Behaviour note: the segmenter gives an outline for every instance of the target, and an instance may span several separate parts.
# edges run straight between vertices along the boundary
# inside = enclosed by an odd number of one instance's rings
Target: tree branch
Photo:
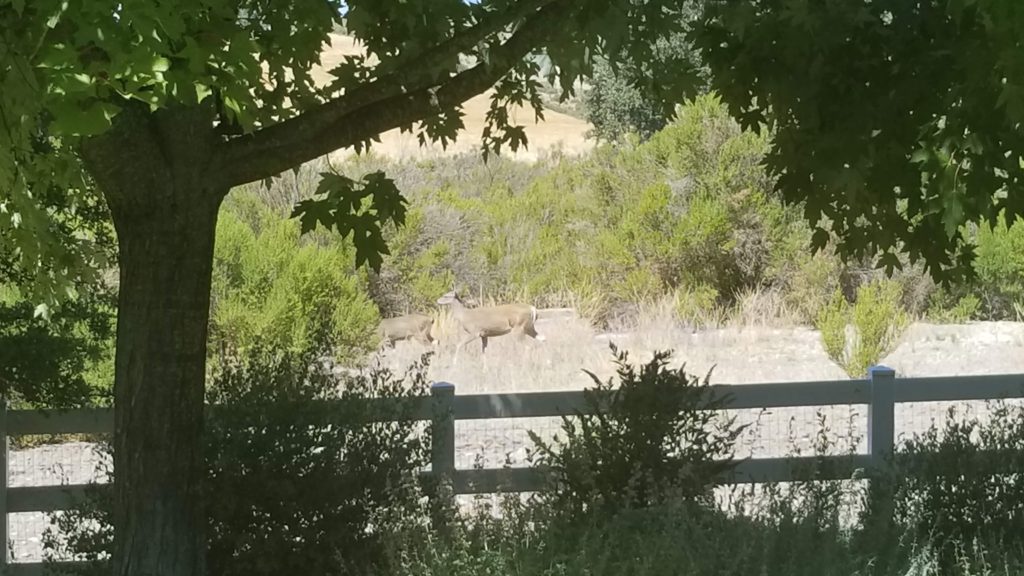
[[[444,42],[398,69],[343,96],[307,111],[296,117],[230,141],[220,147],[215,161],[220,168],[219,180],[222,186],[234,186],[274,176],[284,171],[339,149],[348,147],[394,128],[407,125],[458,105],[488,89],[546,38],[556,34],[562,23],[562,14],[573,5],[570,0],[531,0],[499,22],[483,22]],[[500,30],[519,17],[526,7],[532,8],[531,14],[509,39],[491,51],[489,58],[466,71],[439,81],[409,69],[424,70],[432,63],[442,62]],[[410,77],[416,84],[408,85]]]

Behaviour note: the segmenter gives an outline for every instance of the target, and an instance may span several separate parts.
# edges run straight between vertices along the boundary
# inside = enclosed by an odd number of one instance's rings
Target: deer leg
[[[467,339],[460,341],[456,348],[456,349],[453,361],[453,365],[457,364],[457,360],[459,355],[460,350],[467,344],[478,337],[474,335]]]
[[[544,341],[546,337],[539,335],[534,326],[532,324],[524,327],[523,332],[525,334],[531,338],[538,341]]]
[[[481,352],[482,356],[485,353],[487,345],[488,339],[485,335],[480,337],[481,343]]]

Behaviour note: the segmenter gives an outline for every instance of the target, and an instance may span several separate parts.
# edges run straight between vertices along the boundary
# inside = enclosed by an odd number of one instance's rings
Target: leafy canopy
[[[634,1],[504,0],[351,0],[267,2],[263,0],[100,0],[93,2],[0,0],[0,254],[14,254],[10,267],[43,271],[28,283],[42,301],[58,299],[60,287],[100,264],[90,255],[88,235],[53,230],[55,213],[73,213],[96,196],[88,151],[97,138],[134,120],[118,120],[129,110],[133,119],[197,110],[208,116],[217,141],[210,158],[211,188],[226,188],[271,177],[341,147],[367,148],[380,133],[395,128],[418,132],[421,141],[449,142],[462,127],[462,102],[494,86],[481,145],[486,154],[526,145],[525,132],[506,112],[511,104],[529,104],[541,116],[539,55],[551,63],[544,73],[569,96],[577,79],[591,75],[595,57],[647,62],[657,41],[681,32],[683,0]],[[353,235],[358,261],[379,264],[381,219],[401,224],[405,210],[390,181],[379,175],[359,184],[335,176],[324,181],[319,197],[296,208],[306,228],[315,222]],[[339,25],[358,40],[365,53],[346,56],[319,81],[314,73],[331,32]],[[66,191],[67,198],[53,207],[42,201],[41,191],[53,187]],[[662,82],[684,87],[690,75],[660,69]],[[370,209],[362,201],[341,199],[353,195],[372,200]]]
[[[839,236],[838,248],[845,255],[882,255],[882,263],[889,269],[900,266],[895,253],[906,250],[914,260],[923,260],[935,276],[946,279],[969,272],[972,254],[963,225],[981,220],[994,222],[1002,209],[1010,220],[1024,214],[1024,130],[1024,50],[1024,6],[1015,0],[927,0],[915,3],[896,0],[855,0],[839,2],[809,2],[798,0],[740,0],[706,2],[704,15],[691,36],[712,74],[712,84],[745,126],[770,128],[775,139],[767,164],[778,177],[778,187],[790,200],[806,202],[806,217],[820,226],[814,240],[818,249],[828,241],[827,226]]]

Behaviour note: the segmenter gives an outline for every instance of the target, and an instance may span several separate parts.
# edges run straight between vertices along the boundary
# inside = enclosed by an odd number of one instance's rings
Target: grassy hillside
[[[760,164],[769,144],[765,137],[742,131],[715,98],[709,95],[683,108],[678,120],[643,144],[603,145],[579,156],[552,154],[531,162],[501,157],[485,163],[474,153],[400,160],[377,151],[282,176],[269,189],[254,185],[234,192],[232,198],[245,198],[284,219],[295,202],[314,190],[318,170],[336,170],[355,177],[379,169],[394,178],[411,203],[405,227],[387,230],[390,252],[379,273],[358,274],[361,290],[372,300],[375,315],[436,311],[435,300],[455,283],[479,303],[525,301],[540,307],[571,307],[594,328],[619,332],[653,324],[687,331],[729,326],[811,327],[823,330],[822,349],[852,374],[888,353],[910,321],[1016,320],[1021,301],[1017,291],[1024,276],[1017,249],[1024,227],[977,227],[978,277],[972,283],[940,289],[918,268],[908,265],[891,279],[884,279],[870,262],[842,264],[829,250],[813,255],[807,249],[810,233],[799,206],[784,206]],[[321,237],[301,240],[319,246],[345,244]]]

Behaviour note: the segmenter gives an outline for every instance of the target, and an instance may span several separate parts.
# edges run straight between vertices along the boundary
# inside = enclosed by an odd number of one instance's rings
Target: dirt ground
[[[675,349],[674,365],[685,364],[689,372],[703,377],[710,369],[712,384],[732,384],[843,380],[849,378],[824,352],[819,333],[808,328],[729,328],[695,333],[672,326],[650,326],[631,333],[598,334],[577,318],[563,316],[544,318],[543,310],[537,326],[545,341],[520,340],[513,336],[492,339],[484,356],[480,354],[478,342],[467,346],[455,363],[453,339],[442,337],[429,371],[431,380],[455,383],[457,394],[554,390],[577,390],[591,384],[584,368],[606,379],[614,374],[609,342],[630,353],[632,362],[647,361],[655,350]],[[903,377],[1024,373],[1024,324],[1007,322],[982,322],[965,325],[914,324],[906,331],[895,350],[881,361]],[[739,423],[751,424],[739,448],[741,456],[773,457],[809,451],[822,415],[837,444],[832,451],[865,450],[866,407],[860,405],[734,411]],[[508,456],[515,462],[523,462],[529,442],[525,429],[531,428],[545,436],[554,433],[560,422],[556,419],[457,422],[459,466],[470,466],[478,457],[488,466],[501,466]],[[924,431],[934,420],[942,418],[951,404],[935,402],[898,406],[898,434],[908,435]],[[426,349],[414,343],[399,342],[395,349],[380,354],[382,364],[401,370]],[[983,403],[960,403],[979,410]]]

